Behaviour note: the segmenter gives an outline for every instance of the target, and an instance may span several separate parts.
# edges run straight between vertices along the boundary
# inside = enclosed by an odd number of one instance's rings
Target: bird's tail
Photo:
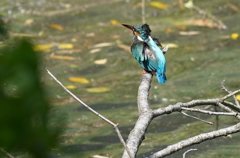
[[[165,73],[163,72],[158,72],[157,70],[156,75],[157,79],[159,83],[165,83],[167,79]]]

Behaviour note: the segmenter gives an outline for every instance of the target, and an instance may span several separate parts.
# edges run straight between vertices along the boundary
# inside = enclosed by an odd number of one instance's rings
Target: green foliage
[[[38,54],[34,51],[31,43],[25,39],[21,39],[16,41],[14,46],[8,46],[0,50],[0,121],[0,147],[3,147],[9,150],[11,149],[29,152],[33,157],[40,158],[46,157],[49,149],[55,146],[59,134],[59,130],[49,125],[49,114],[50,106],[44,97],[45,95],[40,80],[38,67],[39,61]]]

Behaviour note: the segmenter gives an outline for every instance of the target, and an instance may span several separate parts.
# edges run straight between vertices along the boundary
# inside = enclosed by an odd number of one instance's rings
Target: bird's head
[[[141,41],[145,42],[149,40],[149,38],[151,31],[148,24],[140,24],[132,26],[131,25],[123,24],[121,24],[125,27],[133,31],[134,38],[136,38],[140,41]]]

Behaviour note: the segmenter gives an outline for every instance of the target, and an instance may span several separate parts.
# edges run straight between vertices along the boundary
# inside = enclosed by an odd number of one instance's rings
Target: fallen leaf
[[[198,19],[196,20],[190,21],[190,24],[199,26],[212,28],[217,27],[219,26],[211,20],[209,19]]]
[[[240,95],[239,93],[236,97],[237,100],[240,101]]]
[[[90,53],[95,53],[101,51],[101,49],[99,48],[94,49],[90,50]]]
[[[106,57],[105,59],[95,60],[94,63],[99,65],[106,64],[107,61]]]
[[[233,10],[239,13],[240,13],[240,9],[235,5],[231,3],[227,3],[228,6]]]
[[[64,54],[69,53],[67,54],[77,53],[81,52],[81,49],[74,49],[66,50],[62,49],[64,50],[57,50],[56,53],[60,54]]]
[[[150,2],[150,6],[161,9],[167,9],[168,7],[168,5],[160,2],[155,1],[151,1],[153,2]]]
[[[192,0],[189,0],[188,2],[183,5],[187,8],[191,8],[189,9],[193,8],[194,5]]]
[[[61,26],[56,24],[50,24],[46,26],[48,26],[48,27],[56,29],[61,31],[65,29]]]
[[[47,45],[36,45],[33,47],[34,51],[42,51],[48,49],[50,49],[54,47],[54,45],[49,44]]]
[[[106,92],[110,91],[110,89],[106,87],[96,87],[94,88],[87,88],[86,91],[94,93],[99,93]]]
[[[111,20],[110,23],[113,25],[121,25],[121,23],[119,23],[119,22],[115,20]]]
[[[168,33],[170,33],[174,31],[170,28],[167,28],[165,32]]]
[[[58,47],[60,49],[73,49],[73,45],[71,44],[59,44]]]
[[[77,42],[77,39],[76,38],[72,38],[71,41],[73,42]]]
[[[231,39],[236,40],[238,39],[239,35],[238,33],[232,33],[231,35]]]
[[[76,58],[69,56],[64,56],[56,55],[53,53],[49,56],[52,58],[58,59],[71,60],[75,60]]]
[[[141,7],[142,6],[142,2],[138,2],[136,5],[137,7]]]
[[[91,32],[92,33],[88,33],[84,36],[89,37],[94,37],[95,35],[95,33]]]
[[[76,89],[78,87],[71,85],[65,86],[67,89]]]
[[[94,47],[105,47],[113,45],[113,43],[101,43],[94,45]]]
[[[68,79],[73,82],[86,83],[86,84],[90,82],[89,80],[85,78],[75,77],[69,77]]]
[[[180,31],[179,34],[182,35],[189,35],[187,36],[195,35],[199,34],[199,31]]]
[[[26,23],[28,25],[33,23],[35,21],[32,19],[28,19],[25,21],[25,25]]]
[[[122,44],[118,44],[117,46],[127,52],[130,52],[131,54],[130,46]]]
[[[178,45],[173,43],[161,43],[163,47],[166,47],[168,45],[169,48],[178,48]]]

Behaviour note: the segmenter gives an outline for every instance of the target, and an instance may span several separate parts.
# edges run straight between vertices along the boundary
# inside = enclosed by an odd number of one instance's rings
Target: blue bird
[[[121,24],[125,27],[133,31],[133,41],[131,45],[131,51],[134,57],[144,69],[144,70],[153,73],[151,74],[156,74],[157,79],[159,83],[165,83],[167,79],[165,74],[166,70],[166,60],[164,55],[168,48],[168,47],[163,48],[166,49],[165,51],[160,49],[159,46],[161,46],[161,45],[157,39],[150,36],[151,31],[148,24],[140,24],[132,26],[125,24]]]

